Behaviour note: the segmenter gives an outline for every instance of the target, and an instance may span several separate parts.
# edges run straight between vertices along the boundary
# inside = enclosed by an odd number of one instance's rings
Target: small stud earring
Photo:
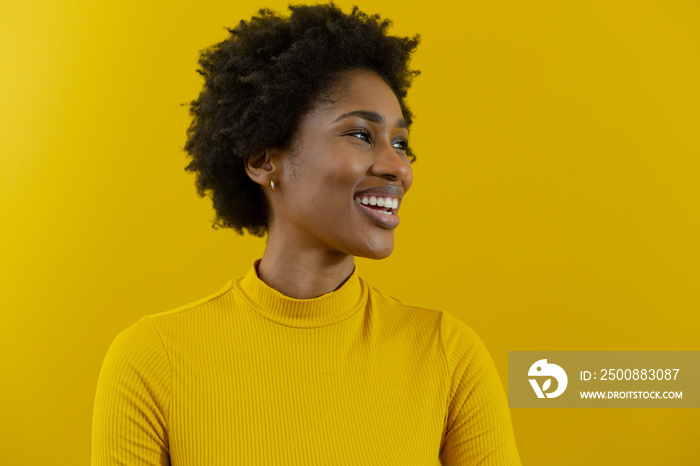
[[[272,191],[274,192],[275,190],[275,185],[273,180],[270,180],[270,186]]]

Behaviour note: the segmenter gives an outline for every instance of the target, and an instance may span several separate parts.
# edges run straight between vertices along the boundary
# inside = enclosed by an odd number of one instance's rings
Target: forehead
[[[327,98],[322,100],[313,112],[316,116],[338,114],[359,110],[373,111],[392,121],[403,117],[397,97],[392,90],[381,77],[372,71],[360,70],[352,70],[342,74],[327,94]]]

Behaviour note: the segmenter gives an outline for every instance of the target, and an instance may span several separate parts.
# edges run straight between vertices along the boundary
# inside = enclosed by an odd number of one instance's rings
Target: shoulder
[[[389,308],[394,312],[398,313],[402,316],[422,319],[434,323],[440,330],[442,337],[451,347],[457,344],[481,343],[481,341],[476,333],[470,326],[447,311],[427,307],[412,305],[386,293],[363,280],[368,288],[371,304],[384,308]]]
[[[433,330],[436,334],[440,350],[452,374],[457,364],[456,359],[462,359],[465,355],[487,352],[483,342],[473,328],[466,323],[447,311],[427,307],[412,305],[390,295],[367,283],[371,305],[379,308],[392,316],[397,320],[405,323],[412,322]]]
[[[120,332],[113,340],[103,361],[97,386],[96,403],[105,416],[117,415],[112,410],[120,406],[135,406],[140,403],[150,411],[154,419],[165,419],[170,394],[171,374],[170,358],[165,348],[163,341],[150,316],[146,315]]]
[[[170,348],[169,344],[174,338],[191,336],[194,332],[206,331],[206,329],[216,325],[218,320],[216,316],[221,314],[228,307],[225,302],[234,280],[230,280],[215,292],[180,306],[163,311],[145,315],[119,333],[112,344],[121,347],[131,347],[134,352],[144,345],[150,345],[154,347],[158,344],[162,348]]]
[[[232,281],[228,281],[226,285],[214,293],[181,306],[168,310],[143,316],[119,332],[111,343],[107,356],[108,360],[118,360],[124,363],[128,361],[136,362],[156,359],[163,360],[168,358],[166,347],[170,336],[179,329],[197,327],[194,321],[206,320],[207,309],[222,307],[217,301],[224,296],[231,287]]]
[[[158,352],[163,350],[163,345],[162,340],[158,331],[154,324],[152,316],[148,315],[141,318],[118,333],[111,343],[108,353],[108,357],[124,359],[139,359],[154,352]]]
[[[408,325],[419,329],[419,334],[433,341],[437,347],[448,376],[451,380],[451,395],[455,396],[459,386],[470,385],[480,380],[488,374],[491,379],[496,372],[493,360],[483,341],[472,327],[448,311],[411,305],[385,293],[373,286],[368,285],[370,290],[370,299],[373,305],[386,310],[381,315],[390,315],[394,326],[404,328]]]
[[[443,312],[440,327],[440,340],[446,363],[453,380],[453,390],[457,391],[458,385],[470,385],[487,376],[493,378],[497,373],[494,362],[482,339],[472,327],[450,313]]]
[[[101,390],[108,390],[107,385],[114,389],[119,386],[140,387],[159,387],[156,391],[162,394],[167,392],[170,382],[171,363],[169,355],[159,331],[155,326],[151,316],[145,316],[118,333],[111,343],[104,358],[101,369],[100,384],[105,386]]]
[[[221,307],[221,300],[226,298],[229,294],[233,287],[235,280],[231,279],[224,285],[215,292],[198,299],[171,309],[146,316],[152,320],[156,326],[171,321],[175,321],[189,318],[188,314],[190,314],[195,311],[207,311],[205,310]]]
[[[370,306],[380,311],[382,315],[389,316],[394,320],[406,323],[415,323],[424,326],[429,326],[437,330],[439,329],[442,313],[442,311],[430,308],[418,306],[407,303],[402,300],[390,295],[361,279],[369,290],[368,297]]]
[[[466,355],[470,355],[474,356],[479,355],[488,354],[485,345],[474,329],[470,326],[450,313],[442,312],[440,328],[441,342],[445,356],[450,366],[454,366],[457,362],[457,360],[462,358]]]
[[[93,410],[93,455],[98,454],[105,457],[116,454],[115,445],[123,441],[129,443],[129,447],[138,448],[141,440],[135,437],[140,432],[148,436],[149,441],[156,442],[163,449],[167,443],[167,428],[171,395],[171,373],[170,360],[159,334],[150,316],[145,316],[123,330],[113,339],[102,364],[96,389]]]

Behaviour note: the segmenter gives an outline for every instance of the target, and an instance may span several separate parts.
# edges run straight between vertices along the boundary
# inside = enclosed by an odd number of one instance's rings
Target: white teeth
[[[386,198],[371,196],[356,196],[355,201],[359,204],[376,206],[381,207],[385,207],[389,209],[394,209],[394,210],[398,208],[399,202],[397,198],[392,198],[386,197]],[[380,211],[383,213],[392,214],[392,212]]]

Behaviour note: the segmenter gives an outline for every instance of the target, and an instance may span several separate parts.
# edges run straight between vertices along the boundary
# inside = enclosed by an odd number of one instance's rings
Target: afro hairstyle
[[[396,95],[408,127],[414,118],[404,101],[412,79],[419,71],[409,69],[410,54],[416,49],[420,38],[418,34],[411,38],[386,35],[392,21],[363,13],[355,6],[350,14],[343,13],[334,3],[316,5],[290,5],[291,16],[283,17],[268,9],[262,9],[248,21],[241,20],[235,28],[229,29],[230,37],[200,52],[198,73],[204,77],[204,85],[197,99],[190,103],[191,123],[187,131],[186,151],[191,159],[185,170],[196,174],[196,187],[199,196],[211,195],[216,216],[212,228],[231,228],[241,235],[246,229],[251,235],[262,236],[267,232],[270,209],[261,186],[250,179],[245,171],[245,160],[272,147],[289,147],[301,121],[333,87],[343,72],[355,69],[371,70],[382,77]],[[415,155],[408,149],[407,154],[412,163]]]

